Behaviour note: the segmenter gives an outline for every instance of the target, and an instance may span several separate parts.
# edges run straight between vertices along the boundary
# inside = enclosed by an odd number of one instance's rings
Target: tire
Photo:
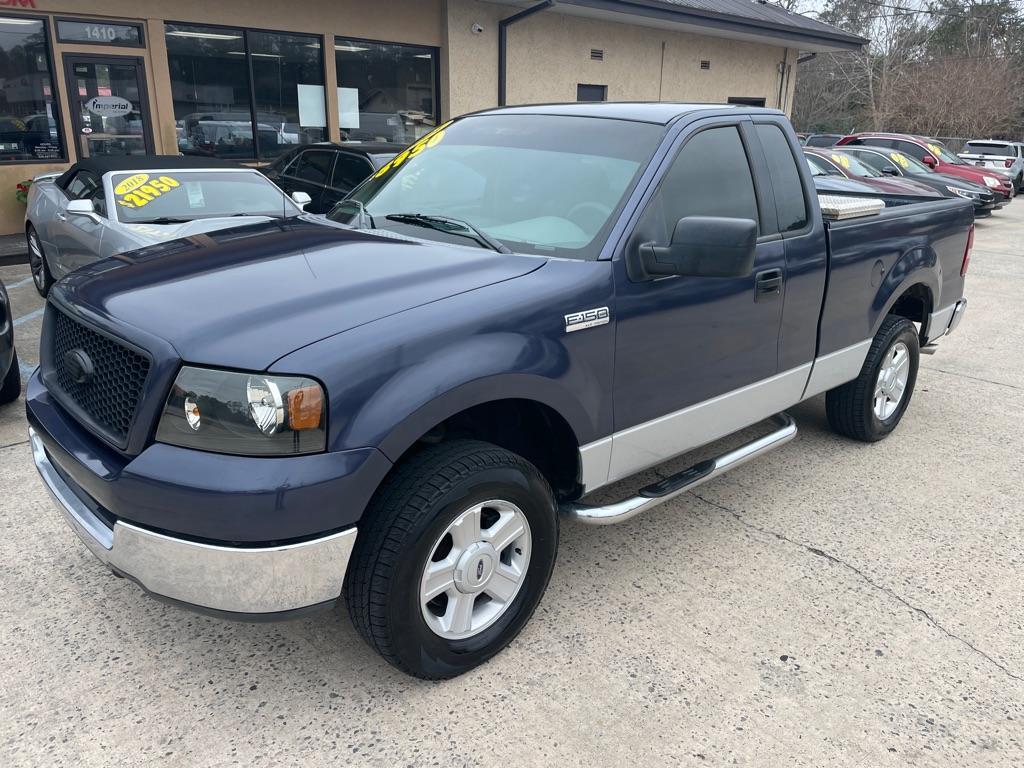
[[[400,463],[381,487],[363,516],[344,589],[350,616],[361,636],[394,667],[421,679],[453,678],[487,661],[511,642],[529,620],[546,589],[555,560],[560,526],[553,494],[545,478],[526,459],[491,444],[472,440],[458,440],[427,447]],[[525,533],[497,551],[486,542],[457,547],[453,529],[463,541],[476,508],[482,521],[476,535],[483,537],[496,530],[504,539],[522,527]],[[427,569],[451,570],[450,562],[460,563],[447,590],[427,602]],[[457,637],[458,606],[468,606],[463,616],[474,623],[465,636]],[[507,590],[508,576],[518,566],[517,587]],[[492,599],[500,583],[504,599]],[[483,575],[483,586],[466,583]],[[441,625],[450,620],[449,637]]]
[[[34,285],[41,297],[46,298],[54,282],[54,279],[48,265],[41,241],[34,227],[30,224],[27,228],[26,234],[29,256],[29,262]]]
[[[21,383],[19,362],[16,350],[15,349],[12,359],[10,368],[6,374],[0,386],[0,406],[13,402],[20,396],[21,390]]]
[[[919,367],[919,339],[916,327],[908,319],[890,315],[884,320],[873,341],[859,375],[856,379],[828,392],[826,396],[826,411],[830,426],[837,433],[863,442],[875,442],[884,438],[898,426],[911,400]],[[897,386],[903,374],[889,375],[889,371],[902,370],[904,365],[906,378],[902,387]],[[905,352],[905,363],[897,364],[897,357],[900,352]],[[884,367],[888,373],[884,379],[880,376]],[[900,393],[898,399],[894,400],[896,390]]]

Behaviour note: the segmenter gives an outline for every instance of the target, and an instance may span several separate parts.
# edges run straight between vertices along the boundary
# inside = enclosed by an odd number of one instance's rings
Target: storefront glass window
[[[273,159],[296,145],[322,141],[326,133],[326,122],[322,48],[319,37],[258,32],[249,32],[249,41],[257,118],[259,124],[260,158]]]
[[[340,125],[343,140],[378,141],[409,143],[424,135],[436,125],[435,75],[436,53],[432,48],[337,38],[335,44]]]
[[[55,108],[50,68],[49,42],[44,22],[40,20],[0,16],[0,162],[40,160],[58,160],[65,158],[62,132]]]
[[[318,37],[167,24],[166,35],[179,148],[181,153],[243,160],[272,159],[296,144],[322,140],[326,129],[322,53]],[[253,80],[250,90],[250,63]]]

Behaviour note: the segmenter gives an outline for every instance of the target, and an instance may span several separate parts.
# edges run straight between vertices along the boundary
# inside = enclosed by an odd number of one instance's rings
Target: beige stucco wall
[[[575,100],[577,83],[607,85],[609,100],[658,100],[724,102],[729,97],[764,97],[768,107],[779,107],[780,65],[788,55],[795,62],[795,52],[781,47],[571,16],[548,10],[529,17],[508,28],[508,104]],[[445,0],[446,102],[453,115],[493,106],[497,96],[498,21],[519,9],[473,0]],[[591,48],[604,50],[604,61],[590,60]],[[699,69],[702,59],[712,62],[709,70]],[[484,28],[479,34],[471,30],[475,22]]]

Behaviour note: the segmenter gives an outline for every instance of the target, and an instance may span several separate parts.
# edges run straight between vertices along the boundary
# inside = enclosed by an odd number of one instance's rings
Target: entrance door
[[[140,155],[153,153],[152,136],[143,60],[134,57],[69,55],[64,58],[70,106],[79,158],[101,155]]]

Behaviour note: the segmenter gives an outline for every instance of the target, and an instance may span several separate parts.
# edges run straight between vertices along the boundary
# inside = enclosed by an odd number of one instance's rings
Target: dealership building
[[[500,104],[588,100],[648,100],[746,103],[790,110],[799,57],[818,51],[858,49],[867,41],[769,3],[755,0],[553,0],[525,2],[501,0],[174,0],[0,0],[0,234],[21,231],[24,206],[15,199],[16,183],[43,172],[63,169],[79,158],[101,154],[179,154],[222,157],[249,163],[266,163],[300,143],[327,141],[411,141],[450,117]]]

